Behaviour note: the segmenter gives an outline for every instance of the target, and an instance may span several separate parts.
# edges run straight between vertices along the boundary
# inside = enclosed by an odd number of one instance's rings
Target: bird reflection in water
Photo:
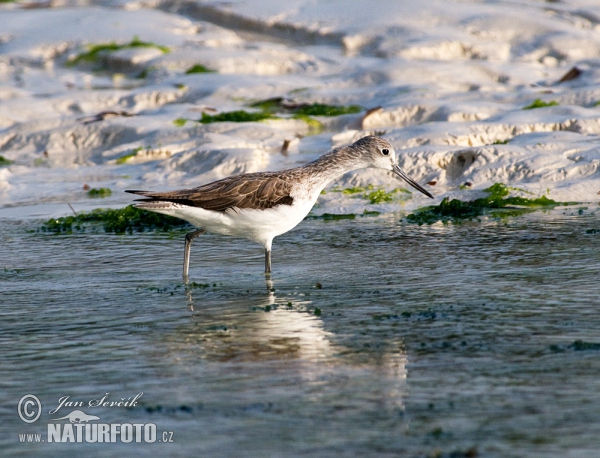
[[[188,305],[193,312],[191,325],[178,329],[178,354],[186,353],[197,362],[198,358],[210,363],[232,363],[251,372],[268,370],[273,380],[293,378],[302,384],[309,383],[304,387],[324,385],[356,391],[357,397],[362,389],[371,392],[371,401],[376,402],[380,407],[403,410],[407,372],[406,368],[407,356],[401,341],[389,338],[379,345],[367,334],[356,335],[345,333],[344,322],[353,314],[351,310],[344,319],[332,317],[324,322],[323,317],[314,314],[315,302],[305,296],[296,293],[297,288],[287,292],[276,288],[276,281],[267,277],[265,285],[266,291],[244,291],[232,297],[209,297],[207,288],[194,291],[190,286],[186,290]],[[327,395],[327,390],[310,395],[317,398]],[[193,296],[197,292],[198,306],[194,305]],[[326,329],[326,324],[336,332]]]
[[[208,359],[217,359],[222,361],[237,360],[253,360],[274,359],[282,357],[303,360],[312,360],[330,357],[333,353],[330,342],[331,334],[325,330],[321,319],[309,311],[310,301],[305,300],[302,296],[286,296],[278,299],[274,280],[268,275],[265,281],[266,294],[248,291],[243,298],[229,300],[222,306],[212,306],[201,305],[193,296],[197,293],[200,297],[204,291],[195,289],[193,283],[187,284],[185,291],[188,309],[193,312],[193,320],[196,325],[195,331],[203,334],[203,344],[201,350]]]

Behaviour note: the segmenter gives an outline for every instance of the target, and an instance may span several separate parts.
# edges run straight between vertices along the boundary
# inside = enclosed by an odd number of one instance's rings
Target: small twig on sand
[[[76,217],[77,216],[79,215],[77,213],[71,205],[70,203],[67,203],[70,208]]]
[[[281,151],[280,151],[283,156],[288,156],[288,150],[291,142],[287,139],[285,139],[281,148]]]
[[[88,116],[77,118],[82,124],[89,124],[95,122],[102,121],[109,118],[118,116],[129,117],[136,116],[136,114],[131,113],[124,111],[104,111],[92,116]]]
[[[575,66],[574,66],[558,80],[556,84],[558,84],[578,78],[583,72],[582,70]]]

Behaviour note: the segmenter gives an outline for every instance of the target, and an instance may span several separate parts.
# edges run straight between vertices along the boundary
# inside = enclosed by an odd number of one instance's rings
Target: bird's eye
[[[384,156],[388,156],[389,154],[389,149],[385,148],[386,149],[382,149],[382,153]]]

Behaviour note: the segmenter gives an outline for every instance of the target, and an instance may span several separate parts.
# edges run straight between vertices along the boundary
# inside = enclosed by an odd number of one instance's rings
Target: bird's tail
[[[160,211],[167,211],[176,209],[182,207],[179,204],[172,202],[156,200],[141,200],[133,204],[134,207],[146,210],[162,212]]]

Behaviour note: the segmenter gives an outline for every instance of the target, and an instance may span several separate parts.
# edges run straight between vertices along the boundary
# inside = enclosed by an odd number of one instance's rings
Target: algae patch
[[[320,121],[314,118],[315,116],[328,117],[333,117],[345,114],[352,114],[362,111],[362,107],[355,105],[333,105],[318,103],[300,103],[284,99],[282,96],[273,98],[262,100],[249,104],[250,107],[258,109],[265,113],[273,115],[278,114],[286,116],[290,116],[294,119],[298,119],[304,121],[314,133],[319,133],[323,131],[324,127]]]
[[[138,151],[142,149],[141,146],[139,150],[137,148],[131,153],[129,153],[116,159],[116,164],[119,165],[126,163],[128,160],[136,156]]]
[[[393,197],[394,191],[390,192],[387,192],[381,189],[373,191],[365,195],[368,200],[370,204],[388,203],[393,201]]]
[[[514,216],[529,211],[533,207],[553,207],[561,205],[567,205],[572,203],[557,202],[544,196],[533,199],[515,196],[510,197],[511,188],[501,183],[497,183],[483,191],[489,193],[487,197],[469,201],[444,198],[439,205],[424,207],[405,217],[408,222],[419,224],[432,224],[440,221],[444,223],[476,218],[491,210],[510,210],[504,213],[496,213],[491,216]]]
[[[546,102],[539,98],[534,100],[531,104],[524,107],[523,106],[523,110],[525,110],[541,108],[553,106],[558,106],[559,104],[558,102],[554,101]]]
[[[91,188],[87,193],[89,197],[96,198],[101,198],[108,197],[112,195],[112,191],[108,188]]]
[[[158,148],[153,148],[149,145],[145,147],[140,146],[135,148],[129,153],[115,159],[115,164],[120,165],[127,163],[129,160],[134,158],[139,161],[146,161],[157,160],[165,157],[169,157],[173,154],[170,150]]]
[[[321,116],[332,117],[347,114],[353,114],[362,111],[361,107],[357,105],[340,106],[315,103],[301,106],[295,110],[295,115],[308,116]]]
[[[285,113],[295,115],[299,117],[309,116],[307,117],[316,116],[332,117],[346,114],[352,114],[362,112],[362,107],[355,105],[332,105],[320,103],[300,103],[284,99],[282,96],[273,98],[262,100],[249,104],[250,107],[259,109],[262,111],[273,113]]]
[[[13,163],[13,161],[7,159],[0,155],[0,167],[5,166],[7,166]]]
[[[382,189],[376,189],[373,185],[369,185],[365,188],[361,187],[352,187],[341,190],[333,190],[333,192],[341,192],[346,195],[357,195],[368,200],[370,204],[388,203],[393,202],[396,195],[400,193],[409,195],[413,194],[409,191],[402,188],[396,188],[388,192]]]
[[[199,122],[204,124],[218,122],[256,122],[268,119],[275,119],[276,117],[269,113],[263,111],[259,112],[249,112],[242,110],[235,110],[237,111],[225,112],[214,115],[210,115],[206,113],[202,113],[202,116]]]
[[[600,343],[590,342],[586,342],[582,340],[577,340],[573,342],[572,347],[575,351],[585,351],[590,350],[599,351],[600,349]]]
[[[290,102],[281,97],[275,97],[248,104],[249,107],[260,111],[250,112],[243,110],[239,110],[211,115],[204,112],[198,122],[205,124],[216,122],[257,122],[270,119],[289,119],[289,118],[301,120],[307,124],[311,130],[317,133],[321,132],[324,127],[322,123],[312,116],[325,116],[327,117],[338,116],[342,114],[361,112],[362,108],[356,105],[343,106],[331,105],[316,103],[311,104]],[[181,123],[180,118],[174,123]]]
[[[196,64],[191,67],[185,71],[185,74],[190,74],[209,73],[214,73],[215,71],[208,68],[203,65],[199,64]]]
[[[113,52],[125,49],[142,48],[154,48],[159,50],[163,53],[167,53],[171,50],[168,47],[150,42],[141,41],[136,35],[129,43],[119,44],[115,42],[111,42],[92,45],[87,45],[87,52],[81,53],[77,55],[68,61],[68,65],[75,65],[84,62],[96,62],[103,53]]]
[[[374,211],[370,211],[364,210],[363,214],[356,214],[352,213],[346,214],[338,214],[326,213],[319,215],[309,215],[304,219],[309,219],[313,220],[315,219],[319,219],[327,221],[348,220],[352,220],[358,217],[375,217],[380,215],[380,212]]]
[[[365,188],[359,187],[350,187],[352,188],[348,188],[344,189],[341,191],[343,194],[350,195],[364,192]]]
[[[551,352],[557,353],[564,352],[568,350],[581,351],[600,351],[600,343],[594,342],[588,342],[581,340],[576,340],[571,344],[567,345],[555,344],[549,346]]]
[[[101,227],[107,232],[111,232],[119,234],[149,231],[167,231],[186,227],[190,224],[180,219],[136,208],[131,205],[120,209],[95,209],[89,212],[81,212],[76,215],[50,219],[43,223],[39,230],[45,232],[69,234],[75,232],[84,232],[86,228]]]

